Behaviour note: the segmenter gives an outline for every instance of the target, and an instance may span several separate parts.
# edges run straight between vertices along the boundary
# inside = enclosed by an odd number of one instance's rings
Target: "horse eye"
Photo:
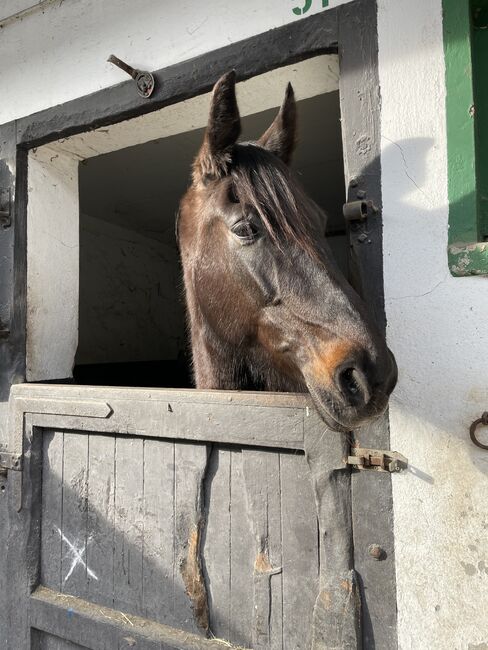
[[[256,225],[248,221],[240,221],[231,228],[231,230],[236,237],[243,243],[251,243],[255,240],[257,236],[259,231]]]

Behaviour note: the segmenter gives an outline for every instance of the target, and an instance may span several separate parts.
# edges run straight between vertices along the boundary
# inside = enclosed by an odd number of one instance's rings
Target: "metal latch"
[[[381,450],[361,448],[356,448],[352,447],[350,455],[347,460],[347,464],[352,466],[360,470],[370,470],[388,472],[399,472],[407,468],[408,464],[408,459],[398,452],[386,450]]]
[[[5,451],[0,451],[0,476],[7,476],[7,470],[22,471],[22,459],[21,455],[17,454],[13,454]]]

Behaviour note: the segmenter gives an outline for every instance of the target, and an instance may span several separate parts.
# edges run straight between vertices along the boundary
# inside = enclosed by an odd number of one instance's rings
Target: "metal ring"
[[[476,428],[480,425],[488,426],[488,411],[485,411],[480,418],[479,418],[472,423],[469,430],[471,441],[477,446],[483,449],[488,450],[488,444],[484,444],[479,441],[476,436]]]

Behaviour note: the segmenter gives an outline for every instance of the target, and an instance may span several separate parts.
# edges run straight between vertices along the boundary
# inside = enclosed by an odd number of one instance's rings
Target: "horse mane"
[[[240,203],[255,210],[275,245],[283,250],[283,243],[294,243],[314,258],[318,258],[317,248],[311,235],[314,222],[325,222],[325,214],[306,194],[286,164],[276,156],[262,148],[251,143],[241,143],[234,147],[229,170],[233,185],[233,191]]]

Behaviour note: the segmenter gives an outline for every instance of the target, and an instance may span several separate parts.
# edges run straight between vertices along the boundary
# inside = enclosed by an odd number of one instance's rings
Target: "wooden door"
[[[132,389],[25,384],[13,388],[9,407],[10,449],[23,462],[9,472],[10,530],[8,567],[10,590],[10,650],[43,650],[140,648],[145,650],[241,647],[257,650],[358,648],[359,600],[352,564],[350,494],[350,474],[345,462],[348,446],[342,436],[326,429],[306,396],[282,394]]]

